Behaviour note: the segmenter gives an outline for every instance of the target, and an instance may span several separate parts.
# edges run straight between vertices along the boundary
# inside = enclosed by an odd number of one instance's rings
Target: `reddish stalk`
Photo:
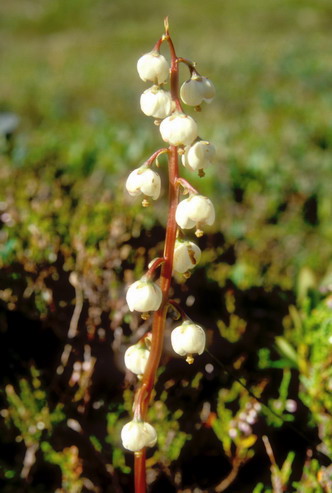
[[[167,153],[169,152],[168,148],[161,148],[153,153],[150,157],[144,164],[150,166],[151,166],[156,159],[158,159],[159,156],[165,153]]]
[[[178,178],[177,183],[183,187],[185,191],[188,191],[194,194],[198,194],[199,193],[186,179],[182,178]]]
[[[146,449],[142,449],[141,451],[137,452],[135,452],[135,492],[144,493],[146,492],[146,469],[145,465],[146,457]]]
[[[171,146],[171,150],[169,160],[169,208],[167,225],[165,242],[164,257],[165,261],[162,267],[160,279],[160,285],[163,295],[163,300],[159,310],[155,312],[152,327],[152,337],[150,355],[142,381],[141,386],[137,392],[134,405],[135,418],[145,421],[147,412],[163,347],[165,323],[173,265],[173,256],[177,227],[175,219],[175,213],[178,202],[178,188],[176,183],[178,176],[178,155],[176,146]],[[135,454],[135,493],[146,493],[145,449]]]
[[[145,421],[150,400],[163,347],[165,323],[169,298],[169,293],[172,275],[174,247],[176,239],[177,227],[175,219],[175,214],[178,203],[179,192],[178,181],[179,177],[178,166],[178,148],[170,145],[168,161],[169,189],[169,206],[163,260],[160,278],[160,285],[163,296],[160,308],[154,314],[152,329],[152,339],[149,359],[143,376],[141,385],[136,394],[134,404],[134,418]],[[171,67],[170,84],[171,94],[177,108],[182,110],[179,100],[178,66],[177,59],[172,41],[168,33],[168,29],[165,24],[166,29],[166,33],[162,40],[168,42],[171,55]],[[146,493],[146,466],[145,449],[135,453],[135,493]]]

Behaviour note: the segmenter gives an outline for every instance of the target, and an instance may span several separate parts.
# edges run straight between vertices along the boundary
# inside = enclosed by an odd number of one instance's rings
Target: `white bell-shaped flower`
[[[163,120],[160,125],[160,129],[161,135],[163,140],[168,143],[175,146],[184,145],[190,145],[197,137],[198,132],[197,125],[193,118],[180,112],[176,112],[171,115]]]
[[[162,292],[159,286],[153,282],[143,278],[138,281],[134,282],[129,288],[126,295],[126,300],[130,310],[131,311],[137,310],[136,311],[144,313],[150,311],[154,311],[159,309],[162,299]]]
[[[162,119],[170,115],[172,107],[172,100],[170,92],[162,90],[162,89],[155,85],[143,92],[140,99],[140,104],[142,112],[146,115]]]
[[[143,421],[133,420],[124,425],[121,432],[121,438],[124,448],[133,452],[137,452],[146,447],[151,447],[155,445],[157,441],[157,435],[156,431],[154,427],[148,423]]]
[[[184,321],[182,324],[174,329],[171,334],[171,343],[174,351],[181,356],[185,356],[195,354],[202,354],[205,348],[206,338],[205,333],[202,327],[189,321]]]
[[[191,106],[198,106],[204,101],[210,103],[215,95],[215,89],[213,84],[208,78],[200,76],[194,73],[191,78],[183,83],[180,90],[180,95],[183,102]]]
[[[150,353],[150,351],[140,343],[138,343],[127,348],[127,349],[124,355],[124,360],[126,368],[135,374],[140,375],[144,374],[145,369]]]
[[[157,85],[164,83],[168,79],[169,75],[169,65],[165,57],[157,51],[152,51],[147,53],[140,57],[137,63],[137,70],[140,78],[144,81],[150,81]]]
[[[176,212],[176,221],[179,227],[183,229],[189,229],[195,226],[199,227],[206,225],[213,225],[215,218],[215,212],[214,207],[210,199],[204,196],[200,195],[193,195],[188,198],[180,202],[177,207]]]
[[[216,93],[215,87],[211,80],[205,77],[202,77],[202,82],[204,89],[204,101],[209,104],[210,103],[211,103]]]
[[[177,240],[175,244],[174,252],[173,265],[173,270],[179,273],[185,273],[197,265],[200,259],[201,255],[201,251],[199,247],[195,243],[188,241]]]
[[[214,145],[209,142],[210,141],[201,140],[196,142],[190,146],[185,147],[185,152],[182,156],[182,164],[188,169],[194,171],[198,171],[202,169],[206,169],[210,165],[213,160],[215,156],[216,151]]]
[[[147,167],[143,166],[132,171],[129,175],[126,182],[126,188],[129,194],[133,196],[138,196],[143,194],[155,200],[159,198],[161,187],[161,180],[159,174]]]

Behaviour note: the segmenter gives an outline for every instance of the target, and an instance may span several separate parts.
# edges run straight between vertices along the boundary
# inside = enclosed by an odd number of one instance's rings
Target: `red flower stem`
[[[156,159],[161,155],[169,152],[169,149],[167,148],[162,148],[154,152],[144,164],[148,166],[151,166]]]
[[[162,302],[159,310],[155,312],[152,327],[152,339],[149,359],[144,373],[141,385],[136,395],[134,405],[134,415],[135,419],[145,421],[149,404],[163,347],[165,322],[173,267],[173,259],[174,247],[176,238],[177,226],[175,219],[175,213],[178,202],[178,189],[177,185],[178,173],[178,156],[177,147],[171,146],[170,150],[169,167],[169,208],[165,242],[164,257],[165,261],[162,266],[160,281],[160,285],[163,296]],[[135,493],[146,493],[145,466],[145,460],[142,455],[143,450],[135,454]]]
[[[160,284],[163,296],[160,308],[155,312],[152,327],[152,339],[150,355],[142,381],[142,384],[137,394],[134,405],[137,418],[141,420],[145,420],[148,405],[152,389],[154,384],[155,374],[159,364],[163,341],[163,336],[171,279],[172,275],[174,247],[176,238],[177,226],[175,219],[175,213],[178,202],[178,188],[176,184],[178,176],[178,158],[177,147],[171,145],[171,150],[169,162],[169,208],[164,251],[163,263],[161,271]]]
[[[163,35],[156,43],[153,49],[153,51],[159,52],[160,50],[161,45],[165,39],[165,38]]]
[[[170,84],[171,96],[176,106],[177,111],[183,112],[181,104],[179,97],[179,85],[178,60],[172,40],[168,32],[167,31],[165,38],[168,42],[171,56],[171,67]]]
[[[146,449],[142,449],[141,451],[137,452],[135,452],[135,493],[140,492],[145,493],[146,491],[146,474],[145,469],[146,453]]]
[[[178,162],[178,148],[175,146],[170,146],[169,153],[168,169],[169,175],[169,206],[163,260],[160,278],[160,285],[162,292],[162,302],[160,307],[154,314],[152,329],[152,337],[150,354],[142,380],[141,385],[136,394],[134,402],[134,419],[145,421],[150,400],[163,347],[165,323],[168,305],[173,266],[174,245],[176,240],[177,226],[175,218],[175,214],[178,203],[179,196],[178,177],[179,179]],[[135,453],[135,493],[146,493],[146,470],[145,449]],[[174,47],[167,30],[165,37],[169,44],[171,56],[171,65],[170,84],[172,97],[176,104],[177,108],[179,103],[178,90],[179,85],[178,78],[178,65]]]
[[[195,189],[186,179],[179,177],[177,181],[177,184],[182,186],[185,190],[187,190],[192,193],[195,194],[199,194],[198,190]]]
[[[178,317],[183,319],[183,321],[190,319],[189,318],[185,312],[179,304],[174,300],[169,300],[169,305],[171,305],[175,311],[177,311],[179,315],[180,316]]]
[[[146,278],[150,280],[152,279],[155,272],[158,267],[165,261],[163,257],[161,257],[156,259],[148,270],[145,275]]]
[[[180,57],[177,60],[178,63],[183,63],[188,66],[189,69],[191,74],[194,72],[195,73],[198,75],[199,75],[196,69],[196,65],[195,62],[193,62],[187,59]]]

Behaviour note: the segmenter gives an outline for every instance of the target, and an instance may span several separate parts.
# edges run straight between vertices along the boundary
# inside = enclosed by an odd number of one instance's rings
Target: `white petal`
[[[201,223],[209,225],[213,225],[215,218],[215,212],[214,207],[210,199],[206,197],[199,195],[194,195],[188,199],[188,205],[190,218],[196,223]]]
[[[192,106],[198,106],[204,101],[210,103],[215,95],[215,89],[213,84],[208,78],[199,76],[194,74],[191,79],[188,80],[183,83],[180,90],[180,94],[181,98],[185,104]]]
[[[195,143],[191,146],[186,146],[185,152],[182,156],[182,162],[185,167],[193,171],[197,171],[201,169],[206,169],[211,163],[215,155],[215,147],[211,143],[207,141],[202,140]]]
[[[160,177],[157,173],[150,169],[147,169],[144,173],[144,180],[141,185],[141,190],[143,194],[148,196],[155,200],[159,198],[161,187],[161,181]]]
[[[185,104],[192,106],[199,106],[202,102],[204,97],[203,92],[204,88],[201,83],[200,79],[193,78],[188,80],[183,83],[180,90],[180,94],[181,98]]]
[[[196,139],[198,131],[196,122],[188,115],[181,113],[175,113],[170,116],[166,118],[161,122],[160,129],[161,135],[164,141],[169,143],[174,146],[185,145],[189,145]]]
[[[188,354],[202,354],[205,348],[206,337],[204,331],[201,326],[187,321],[185,321],[179,326],[174,329],[171,334],[171,340],[172,346],[175,352],[180,355],[184,356]]]
[[[154,171],[149,168],[143,167],[138,168],[132,171],[128,177],[126,183],[126,188],[129,194],[133,196],[138,196],[142,194],[146,195],[153,198],[154,201],[159,197],[161,188],[161,183],[160,176]]]
[[[132,284],[129,288],[127,292],[126,298],[130,311],[134,311],[135,310],[143,313],[145,312],[158,310],[160,306],[162,299],[162,294],[161,290],[159,286],[152,282],[139,280]]]
[[[126,424],[122,429],[121,434],[121,438],[124,448],[134,452],[138,451],[147,446],[154,446],[157,440],[157,436],[156,431],[153,426],[146,422],[141,422],[133,420]]]
[[[207,197],[200,195],[192,195],[192,196],[184,200],[178,204],[176,212],[176,221],[179,226],[183,229],[189,229],[193,227],[197,224],[204,225],[213,225],[215,218],[215,212],[214,207],[211,201]]]
[[[137,63],[137,70],[140,77],[143,81],[149,81],[153,82],[157,84],[161,84],[165,82],[169,75],[169,66],[167,61],[165,57],[158,52],[154,51],[141,56]]]
[[[141,195],[141,188],[142,178],[143,180],[142,174],[140,168],[136,168],[138,169],[133,170],[129,175],[126,182],[126,188],[128,192],[131,196],[137,196]]]
[[[203,76],[202,81],[204,88],[203,93],[205,102],[210,103],[214,97],[215,95],[215,88],[213,84],[209,78],[204,77]]]
[[[190,213],[190,205],[188,208],[188,199],[185,199],[178,204],[176,211],[176,216],[175,216],[178,226],[183,229],[189,229],[194,227],[196,223],[191,219],[189,215]]]
[[[172,100],[170,92],[162,90],[157,86],[153,86],[145,91],[141,96],[140,101],[140,105],[143,113],[149,116],[162,119],[166,117],[171,113],[172,105]]]
[[[139,344],[135,344],[135,345],[128,347],[124,355],[124,360],[126,368],[138,375],[143,374],[150,354],[149,350],[143,347]]]
[[[174,258],[173,267],[174,271],[180,273],[184,273],[196,266],[200,259],[201,255],[201,250],[197,245],[192,242],[188,241],[177,241],[175,246],[174,253]]]

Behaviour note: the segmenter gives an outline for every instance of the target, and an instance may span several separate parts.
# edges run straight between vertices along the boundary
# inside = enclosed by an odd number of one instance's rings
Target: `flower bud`
[[[172,100],[170,92],[162,90],[157,86],[155,85],[143,92],[140,99],[140,104],[142,112],[146,115],[162,119],[166,117],[171,113],[172,105]]]
[[[182,324],[174,329],[171,334],[171,340],[172,346],[174,351],[181,356],[191,355],[196,353],[198,354],[202,354],[205,348],[206,337],[204,331],[201,326],[185,320]]]
[[[207,168],[211,163],[215,155],[215,149],[214,145],[209,142],[204,140],[200,140],[192,145],[185,148],[185,152],[182,156],[182,164],[188,169],[194,171],[198,171]]]
[[[150,353],[151,352],[142,345],[143,344],[138,343],[127,348],[127,349],[124,355],[124,360],[126,368],[130,370],[133,374],[141,375],[144,373],[145,369]]]
[[[212,225],[215,219],[215,212],[214,207],[211,201],[207,197],[200,195],[193,195],[188,198],[180,202],[177,207],[176,212],[176,221],[179,227],[183,229],[189,229],[195,226]]]
[[[247,416],[246,419],[247,423],[251,425],[255,424],[255,423],[257,419],[257,412],[255,411],[250,411]]]
[[[184,145],[189,145],[196,139],[198,131],[196,122],[188,115],[179,112],[175,112],[170,116],[166,118],[162,121],[160,125],[160,129],[161,135],[163,140],[168,143],[175,146]]]
[[[152,51],[139,58],[137,65],[137,70],[140,78],[144,81],[150,81],[158,85],[164,83],[167,79],[169,75],[169,66],[167,61],[164,56],[157,51]]]
[[[297,409],[297,402],[295,400],[291,399],[287,399],[285,403],[285,407],[287,411],[291,413],[295,413]]]
[[[180,95],[183,102],[188,105],[193,106],[198,106],[204,101],[210,103],[215,95],[215,89],[213,83],[207,78],[194,74],[191,78],[183,83],[180,90]]]
[[[200,259],[201,255],[201,251],[199,247],[194,243],[190,241],[185,241],[177,240],[175,244],[174,253],[173,267],[174,271],[180,273],[184,273],[196,266]]]
[[[160,194],[161,184],[160,176],[154,171],[147,167],[143,166],[132,171],[129,175],[126,182],[126,188],[129,194],[133,196],[138,196],[142,194],[150,197],[154,200],[158,199]]]
[[[252,433],[252,429],[250,425],[247,422],[239,421],[238,425],[238,429],[246,435],[250,435]]]
[[[126,295],[126,300],[131,312],[135,310],[144,313],[150,311],[154,311],[159,309],[162,299],[162,292],[159,286],[151,281],[146,280],[142,278],[142,279],[133,283],[129,288]]]
[[[148,423],[143,421],[132,420],[125,425],[122,429],[121,434],[121,438],[124,448],[133,452],[137,452],[145,447],[151,447],[155,445],[157,441],[157,436],[156,431],[154,427]]]

